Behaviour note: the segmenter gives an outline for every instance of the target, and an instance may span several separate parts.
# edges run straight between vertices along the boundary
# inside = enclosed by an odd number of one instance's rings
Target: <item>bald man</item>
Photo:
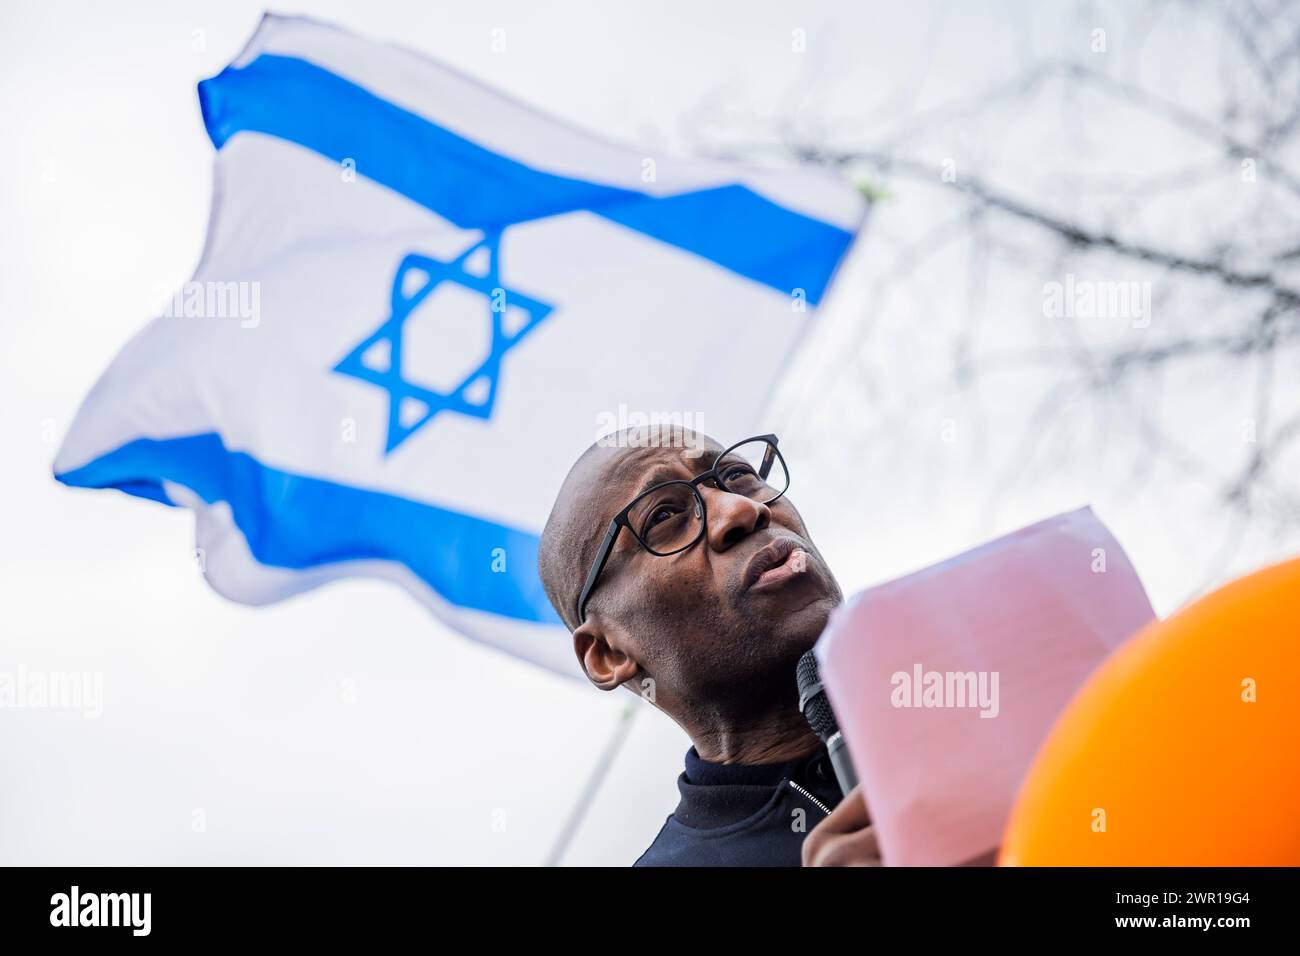
[[[628,689],[670,716],[693,741],[677,784],[682,798],[637,866],[772,866],[877,864],[879,855],[862,796],[855,790],[842,800],[825,749],[798,710],[795,671],[798,658],[814,644],[843,595],[788,495],[788,470],[773,434],[726,445],[696,433],[676,428],[625,430],[596,442],[573,466],[562,486],[541,538],[539,569],[548,597],[571,632],[578,662],[588,679],[601,690]]]

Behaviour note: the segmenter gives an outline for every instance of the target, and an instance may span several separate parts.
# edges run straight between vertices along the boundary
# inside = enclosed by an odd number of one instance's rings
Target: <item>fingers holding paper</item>
[[[810,831],[802,846],[802,866],[881,866],[882,861],[874,827],[871,822],[861,785],[849,792],[831,814]]]

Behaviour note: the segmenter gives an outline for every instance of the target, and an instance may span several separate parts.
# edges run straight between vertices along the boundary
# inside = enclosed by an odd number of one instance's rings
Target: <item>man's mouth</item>
[[[744,590],[751,591],[778,587],[807,571],[808,553],[792,538],[781,538],[772,542],[754,555],[746,569],[744,577]]]

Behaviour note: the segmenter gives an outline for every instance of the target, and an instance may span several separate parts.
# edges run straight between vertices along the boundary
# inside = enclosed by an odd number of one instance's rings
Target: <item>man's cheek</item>
[[[823,557],[814,548],[808,562],[810,573],[815,573],[824,583],[828,592],[842,600],[842,593],[834,575]]]

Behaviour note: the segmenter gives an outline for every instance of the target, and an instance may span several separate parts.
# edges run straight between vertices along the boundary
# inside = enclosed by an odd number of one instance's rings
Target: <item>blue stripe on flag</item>
[[[217,434],[209,433],[177,438],[135,440],[79,468],[54,476],[68,486],[117,489],[139,496],[169,503],[161,482],[169,481],[189,488],[208,503],[226,501],[254,557],[264,565],[293,569],[305,569],[344,561],[381,559],[402,562],[450,604],[540,623],[560,623],[545,594],[536,571],[538,536],[476,517],[399,497],[281,471],[264,465],[250,455],[227,449]],[[504,572],[493,572],[497,548],[504,557]]]
[[[218,150],[239,131],[254,131],[290,141],[337,161],[354,159],[357,172],[392,189],[465,229],[492,229],[582,209],[712,261],[733,272],[788,294],[802,288],[810,305],[819,302],[853,234],[779,205],[738,184],[661,197],[543,172],[489,150],[396,105],[323,68],[294,57],[263,53],[243,68],[230,67],[198,86],[206,129]]]

